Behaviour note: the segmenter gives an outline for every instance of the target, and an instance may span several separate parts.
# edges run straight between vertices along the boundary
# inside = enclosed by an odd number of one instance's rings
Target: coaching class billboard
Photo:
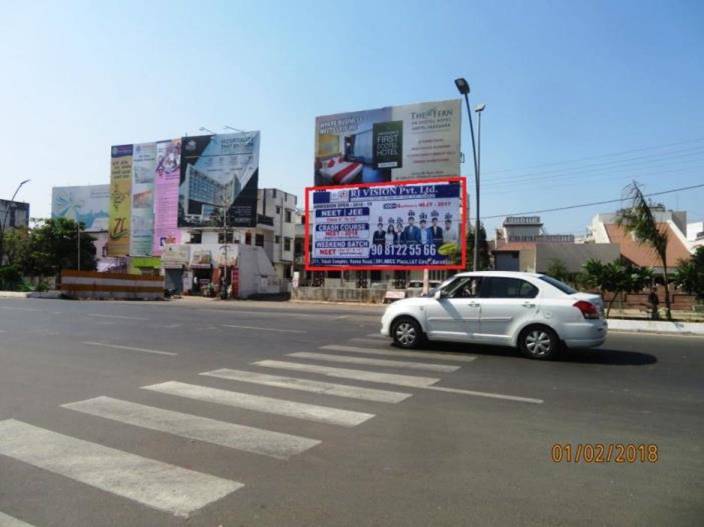
[[[466,266],[465,204],[466,182],[465,178],[453,178],[418,180],[400,183],[383,183],[339,186],[311,187],[306,189],[306,231],[306,266],[307,270],[374,269],[460,269]]]

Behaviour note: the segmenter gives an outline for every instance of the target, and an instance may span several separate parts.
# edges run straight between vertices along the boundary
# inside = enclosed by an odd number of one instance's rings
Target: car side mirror
[[[438,290],[433,294],[434,299],[439,300],[442,298],[446,297],[445,296],[444,292],[442,290]]]

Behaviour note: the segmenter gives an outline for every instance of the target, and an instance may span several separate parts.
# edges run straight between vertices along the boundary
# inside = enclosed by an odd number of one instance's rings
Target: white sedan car
[[[487,271],[460,273],[443,283],[435,292],[434,296],[404,299],[391,304],[383,314],[381,334],[392,337],[398,347],[415,348],[426,340],[453,341],[518,347],[527,357],[538,359],[554,359],[564,345],[570,348],[587,348],[601,345],[607,336],[607,322],[602,318],[603,302],[599,295],[578,292],[562,282],[543,274],[515,272]]]

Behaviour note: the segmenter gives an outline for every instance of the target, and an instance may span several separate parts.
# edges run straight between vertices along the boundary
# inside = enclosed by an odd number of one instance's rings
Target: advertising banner
[[[316,117],[314,183],[317,186],[424,179],[455,176],[460,173],[460,144],[461,100],[454,99],[324,116]]]
[[[110,185],[101,185],[56,187],[52,187],[52,201],[51,218],[64,218],[73,220],[83,224],[83,229],[87,232],[108,231],[110,199]]]
[[[155,193],[154,200],[154,232],[152,244],[152,255],[161,255],[166,244],[180,244],[180,232],[178,228],[178,211],[181,146],[180,138],[156,143],[156,162],[154,188]]]
[[[153,143],[134,144],[133,149],[131,196],[132,202],[132,212],[130,224],[130,234],[129,255],[134,256],[148,256],[152,254],[152,242],[154,226],[154,182],[156,166],[157,144]]]
[[[381,183],[361,185],[314,187],[306,189],[306,216],[312,220],[306,224],[306,270],[373,269],[463,269],[466,263],[466,202],[466,179],[457,177],[440,179],[418,180],[400,183]]]
[[[256,131],[250,132],[189,137],[182,138],[178,214],[178,227],[221,227],[224,220],[230,227],[256,227],[260,133]]]
[[[130,242],[131,190],[133,145],[112,146],[111,153],[111,169],[109,215],[108,244],[108,256],[123,256],[129,254]]]

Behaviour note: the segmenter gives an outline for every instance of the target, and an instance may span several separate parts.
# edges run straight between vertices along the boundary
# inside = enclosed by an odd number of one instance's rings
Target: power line
[[[615,199],[593,202],[547,209],[509,213],[482,217],[483,220],[489,219],[500,218],[510,216],[517,216],[567,210],[606,204],[622,202],[624,198]],[[645,197],[650,197],[700,188],[704,187],[704,184],[690,186],[677,188],[653,193],[644,194]]]
[[[484,172],[488,175],[509,172],[513,172],[563,164],[574,163],[596,159],[623,155],[631,153],[662,149],[670,147],[702,142],[704,138],[690,140],[657,146],[651,146],[617,152],[584,157],[570,160],[566,160],[532,165],[527,167],[517,168],[502,169]]]

